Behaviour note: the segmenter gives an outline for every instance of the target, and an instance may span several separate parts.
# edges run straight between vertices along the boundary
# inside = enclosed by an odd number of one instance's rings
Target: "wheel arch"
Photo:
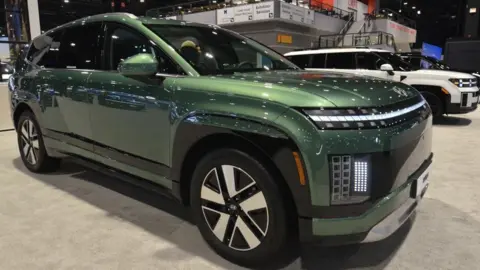
[[[433,94],[438,97],[441,101],[444,108],[447,108],[448,104],[450,101],[450,94],[446,94],[441,86],[435,85],[434,85],[412,84],[411,86],[418,90],[421,93],[425,92]]]
[[[258,159],[274,172],[279,181],[280,188],[292,199],[292,203],[300,216],[304,210],[311,208],[309,185],[301,185],[293,152],[298,152],[297,146],[287,135],[275,128],[255,121],[224,116],[195,116],[195,123],[186,120],[179,124],[174,137],[172,151],[172,162],[170,178],[179,184],[175,192],[185,205],[189,205],[189,192],[192,174],[196,163],[211,150],[223,148],[234,148],[244,151]],[[222,121],[223,125],[212,124]]]
[[[28,104],[24,102],[19,102],[15,107],[13,111],[13,119],[14,129],[17,129],[19,119],[23,112],[28,111],[34,113],[32,109]]]

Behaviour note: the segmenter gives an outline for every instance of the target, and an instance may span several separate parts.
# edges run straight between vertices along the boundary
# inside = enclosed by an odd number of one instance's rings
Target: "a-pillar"
[[[27,0],[28,11],[28,15],[30,32],[30,38],[32,39],[40,35],[41,33],[40,22],[39,13],[39,9],[38,0]]]

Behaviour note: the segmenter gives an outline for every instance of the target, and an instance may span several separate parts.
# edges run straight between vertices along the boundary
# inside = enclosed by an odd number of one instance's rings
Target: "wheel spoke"
[[[29,153],[30,146],[28,142],[26,143],[24,144],[26,145],[24,145],[22,150],[25,157],[27,157]]]
[[[240,203],[252,197],[257,193],[261,191],[257,187],[256,183],[253,182],[253,183],[249,185],[237,193],[233,199],[239,203]]]
[[[231,215],[228,220],[224,237],[222,240],[223,240],[223,243],[228,244],[226,245],[231,246],[231,243],[233,239],[233,236],[236,225],[236,222],[238,218],[237,216],[233,216]]]
[[[32,139],[34,137],[35,133],[35,129],[32,121],[28,120],[27,122],[28,124],[29,138]]]
[[[267,206],[263,192],[259,192],[254,195],[246,199],[242,202],[240,203],[241,209],[247,213],[254,210],[257,210],[266,208]]]
[[[217,222],[217,223],[213,229],[213,232],[218,239],[222,241],[225,237],[225,236],[227,229],[228,222],[230,218],[230,215],[224,213],[220,213],[220,217]]]
[[[234,197],[237,194],[235,176],[235,169],[233,166],[229,165],[222,165],[222,171],[226,189],[230,198]]]
[[[225,203],[225,201],[223,195],[220,193],[218,193],[210,188],[204,185],[203,184],[201,191],[201,198],[205,200],[210,201],[215,203],[224,205]]]
[[[260,243],[260,240],[249,227],[244,221],[242,218],[237,218],[236,222],[235,227],[234,233],[240,233],[242,234],[250,249],[257,247]]]
[[[21,133],[23,135],[22,137],[26,138],[28,140],[29,137],[27,129],[25,123],[23,126],[22,124]]]
[[[206,209],[210,209],[216,212],[223,213],[227,213],[226,205],[224,204],[220,204],[218,203],[205,200],[203,200],[202,203],[202,207]]]
[[[32,164],[36,164],[37,159],[35,151],[32,147],[30,147],[30,151],[31,161]]]
[[[31,161],[31,147],[29,146],[27,151],[26,158],[29,163],[33,163]]]
[[[28,137],[27,139],[24,135],[23,137],[23,134],[20,134],[20,136],[22,140],[24,146],[29,144]]]
[[[36,138],[31,141],[32,145],[33,148],[35,149],[39,149],[39,146],[38,135],[37,138]]]

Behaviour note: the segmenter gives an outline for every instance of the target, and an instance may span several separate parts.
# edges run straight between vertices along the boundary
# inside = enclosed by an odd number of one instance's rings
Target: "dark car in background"
[[[480,72],[473,70],[468,70],[456,69],[452,68],[442,61],[432,57],[423,55],[420,53],[414,53],[398,53],[399,56],[405,61],[411,64],[411,65],[420,69],[427,69],[444,70],[460,72],[466,73],[470,73],[476,77],[480,77]]]
[[[9,79],[13,72],[13,68],[9,63],[1,62],[0,63],[0,77],[1,81],[5,81]]]

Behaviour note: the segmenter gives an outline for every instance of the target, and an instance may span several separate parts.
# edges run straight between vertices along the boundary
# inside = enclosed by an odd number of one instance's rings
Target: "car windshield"
[[[393,53],[385,52],[378,52],[378,55],[384,59],[391,64],[394,69],[394,70],[403,71],[411,71],[415,69],[410,64],[406,62],[399,56]]]
[[[202,75],[229,74],[236,72],[244,72],[270,70],[299,70],[301,69],[278,53],[250,39],[230,31],[214,27],[166,25],[146,25],[155,33],[171,46]]]

